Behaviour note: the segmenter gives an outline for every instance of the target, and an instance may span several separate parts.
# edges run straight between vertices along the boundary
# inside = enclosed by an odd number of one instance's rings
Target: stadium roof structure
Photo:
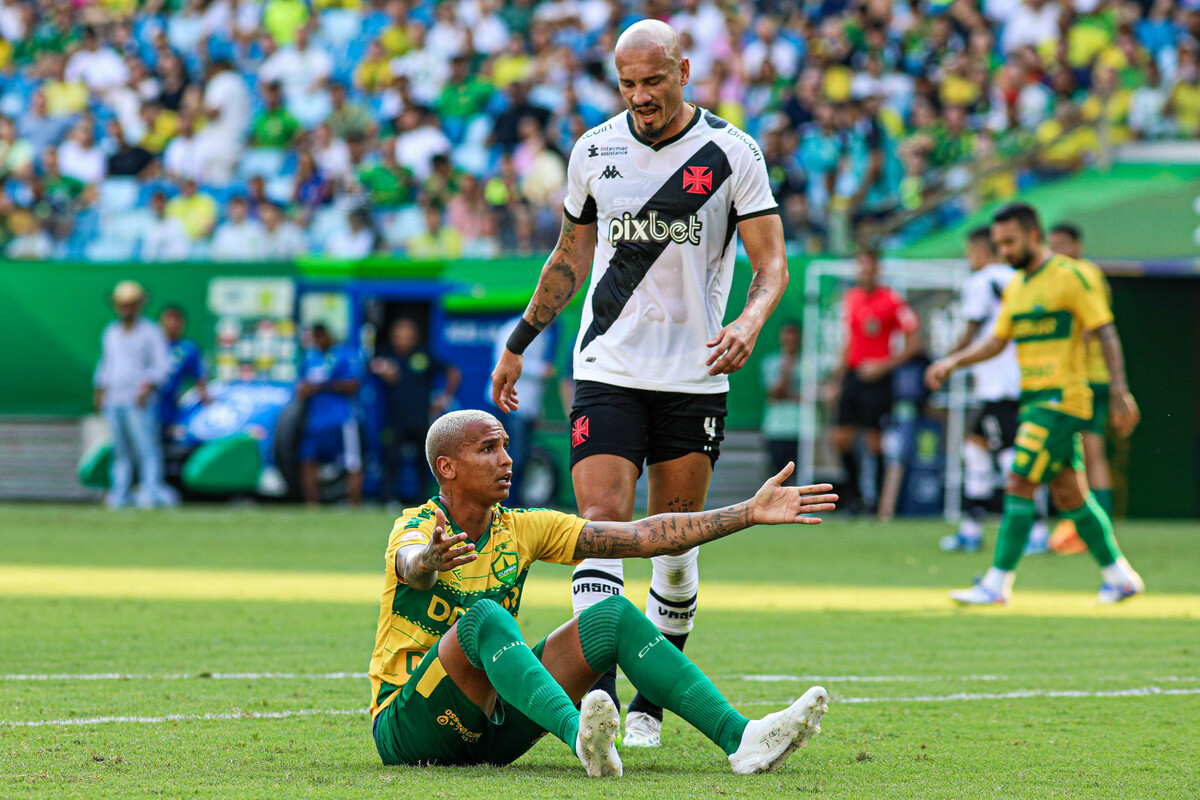
[[[1200,164],[1119,163],[1104,171],[1095,169],[1031,189],[1020,198],[1038,208],[1046,226],[1068,220],[1083,228],[1088,258],[1104,263],[1106,271],[1114,274],[1179,275],[1200,275]],[[959,224],[923,238],[894,255],[906,258],[944,258],[961,256],[963,236],[974,227],[987,223],[992,213],[1004,203],[987,204]]]

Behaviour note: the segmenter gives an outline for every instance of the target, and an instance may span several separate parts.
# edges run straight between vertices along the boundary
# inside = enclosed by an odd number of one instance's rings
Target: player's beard
[[[1021,255],[1013,259],[1010,263],[1015,269],[1022,270],[1027,270],[1031,264],[1033,259],[1033,252],[1031,248],[1026,248]]]
[[[655,127],[649,127],[642,124],[639,114],[640,111],[653,109],[656,114],[662,111],[660,106],[643,106],[638,108],[632,109],[633,116],[639,135],[645,139],[653,141],[657,140],[671,120],[667,120]]]

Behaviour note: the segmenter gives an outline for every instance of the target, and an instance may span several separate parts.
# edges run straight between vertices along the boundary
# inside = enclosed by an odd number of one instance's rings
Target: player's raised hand
[[[492,399],[494,404],[506,413],[515,411],[519,404],[516,385],[522,373],[523,367],[523,356],[514,354],[505,347],[491,375],[492,383]]]
[[[439,572],[447,571],[476,560],[477,556],[474,543],[465,541],[468,537],[466,533],[461,533],[455,536],[446,537],[447,524],[442,510],[438,508],[435,512],[435,524],[431,540],[421,553],[420,564],[424,569]]]
[[[833,485],[822,484],[799,487],[787,487],[782,485],[795,469],[792,461],[787,466],[763,485],[751,501],[751,524],[782,524],[787,523],[820,524],[821,518],[803,516],[807,514],[834,511],[838,495],[832,493]]]
[[[745,364],[752,352],[757,338],[757,332],[749,331],[749,325],[736,321],[722,328],[706,346],[712,351],[706,362],[710,375],[729,374],[737,371]]]
[[[1114,428],[1122,437],[1128,437],[1140,422],[1140,411],[1131,393],[1127,391],[1112,392],[1110,417]]]

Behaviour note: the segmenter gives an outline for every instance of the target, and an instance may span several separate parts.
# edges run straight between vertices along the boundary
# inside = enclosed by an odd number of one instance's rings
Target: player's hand
[[[446,537],[446,520],[441,508],[435,510],[435,525],[431,540],[421,553],[418,560],[420,566],[424,571],[439,572],[447,571],[476,560],[475,546],[473,542],[465,541],[469,538],[465,532],[454,536]]]
[[[505,347],[491,375],[492,383],[492,399],[494,404],[504,412],[509,413],[516,410],[519,404],[516,385],[522,373],[523,367],[523,356],[514,354]]]
[[[715,338],[705,345],[713,351],[705,363],[709,368],[708,375],[730,374],[737,371],[745,364],[752,352],[757,338],[757,332],[750,332],[742,322],[735,321],[720,330]]]
[[[794,463],[790,461],[785,468],[766,482],[759,490],[751,501],[751,524],[782,524],[787,523],[820,524],[821,518],[803,516],[807,514],[834,511],[838,495],[831,493],[833,486],[829,484],[822,484],[799,487],[784,487],[784,483],[794,470]]]
[[[1131,393],[1127,390],[1112,393],[1110,402],[1111,408],[1110,417],[1113,427],[1121,437],[1128,437],[1140,422],[1140,411]]]
[[[924,377],[925,383],[928,388],[933,391],[939,390],[957,366],[951,358],[944,358],[936,361],[926,369]]]

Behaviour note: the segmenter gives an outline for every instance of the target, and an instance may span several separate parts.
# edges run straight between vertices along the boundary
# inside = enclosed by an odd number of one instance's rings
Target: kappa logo
[[[613,164],[608,164],[598,177],[601,179],[607,179],[622,178],[621,174]]]
[[[709,194],[712,190],[712,176],[710,168],[704,167],[687,166],[684,170],[682,181],[684,190],[688,193]]]
[[[576,420],[572,427],[571,436],[572,447],[578,447],[588,440],[589,432],[589,421],[587,416],[582,416]]]

